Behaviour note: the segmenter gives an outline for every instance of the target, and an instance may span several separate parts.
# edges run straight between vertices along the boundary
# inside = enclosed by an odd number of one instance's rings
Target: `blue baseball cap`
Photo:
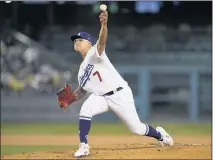
[[[74,43],[74,40],[81,38],[87,40],[92,43],[92,37],[89,33],[85,32],[80,32],[76,35],[72,35],[71,38],[71,39]]]

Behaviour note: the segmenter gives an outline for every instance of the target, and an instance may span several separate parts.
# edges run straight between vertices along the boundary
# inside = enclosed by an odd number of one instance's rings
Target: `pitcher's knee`
[[[142,123],[141,124],[132,129],[132,132],[138,135],[145,135],[147,128],[146,130],[146,125]]]
[[[84,108],[82,107],[79,114],[79,117],[88,117],[92,118],[93,115],[91,111],[86,108]]]

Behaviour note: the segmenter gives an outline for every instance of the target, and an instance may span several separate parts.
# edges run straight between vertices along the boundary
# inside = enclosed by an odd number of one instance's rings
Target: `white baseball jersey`
[[[104,50],[101,56],[98,53],[97,48],[97,44],[93,46],[92,46],[90,50],[88,51],[84,60],[81,64],[79,69],[78,78],[79,84],[83,89],[96,95],[104,95],[104,94],[116,89],[119,87],[123,87],[128,85],[126,81],[119,74],[111,63],[106,54]]]
[[[133,96],[131,89],[126,82],[115,69],[106,55],[105,50],[100,57],[97,50],[97,45],[94,45],[88,52],[84,60],[81,64],[78,76],[79,84],[85,90],[92,93],[87,99],[82,106],[80,112],[80,119],[89,120],[94,116],[100,114],[104,113],[110,110],[114,112],[128,127],[133,133],[140,135],[146,135],[147,131],[147,126],[141,122],[138,116],[135,106]],[[122,90],[110,96],[101,96],[110,91],[114,90],[119,87],[123,87]]]

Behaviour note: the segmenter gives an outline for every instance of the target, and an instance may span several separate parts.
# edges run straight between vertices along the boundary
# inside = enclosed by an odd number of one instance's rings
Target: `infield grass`
[[[34,124],[36,123],[28,124],[13,124],[5,123],[1,125],[1,134],[4,135],[26,134],[37,134],[42,135],[46,134],[61,135],[78,135],[78,124],[52,124],[54,123],[48,124]],[[211,125],[210,123],[206,124],[196,124],[186,123],[182,124],[174,123],[160,123],[159,125],[165,128],[170,134],[175,135],[211,135]],[[104,123],[100,124],[96,123],[97,124],[92,124],[90,135],[130,135],[132,134],[125,125],[121,123],[105,124]],[[150,124],[155,127],[159,124],[153,123]]]

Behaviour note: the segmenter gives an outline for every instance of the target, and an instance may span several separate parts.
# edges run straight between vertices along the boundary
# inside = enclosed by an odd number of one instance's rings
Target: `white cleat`
[[[162,137],[163,140],[158,142],[162,145],[160,146],[162,146],[166,145],[171,146],[175,145],[174,144],[172,137],[161,127],[158,126],[156,129],[157,131],[161,133]]]
[[[74,154],[75,159],[76,158],[83,157],[89,155],[89,145],[84,143],[80,143],[79,148]]]

